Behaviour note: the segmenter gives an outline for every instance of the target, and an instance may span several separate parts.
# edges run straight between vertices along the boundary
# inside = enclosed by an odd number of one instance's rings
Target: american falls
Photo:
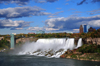
[[[16,54],[21,55],[28,55],[26,54],[30,55],[41,56],[52,57],[59,58],[64,52],[65,54],[65,51],[69,50],[67,49],[74,50],[72,49],[77,49],[77,48],[82,46],[82,38],[79,39],[76,46],[74,43],[74,38],[67,38],[69,39],[63,38],[48,38],[46,39],[39,39],[35,42],[30,43],[26,44],[24,44],[21,48],[21,50]]]

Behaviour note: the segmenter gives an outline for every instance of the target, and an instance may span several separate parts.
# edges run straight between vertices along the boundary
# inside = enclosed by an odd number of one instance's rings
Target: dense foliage
[[[9,48],[10,46],[10,42],[5,39],[4,39],[0,41],[0,48]]]
[[[95,45],[91,44],[90,45],[84,44],[82,47],[77,50],[78,51],[84,53],[100,53],[100,45],[97,45],[93,44]]]
[[[93,32],[83,33],[65,33],[67,32],[60,33],[52,33],[38,34],[18,34],[14,37],[16,38],[19,39],[17,38],[26,37],[33,37],[36,38],[34,37],[39,38],[62,38],[66,37],[75,38],[77,37],[82,38],[91,38],[89,37],[94,38],[100,38],[100,29],[95,30],[94,28]],[[3,37],[7,39],[10,39],[10,35],[0,35],[0,37]]]
[[[24,36],[22,37],[31,37],[44,38],[56,38],[67,37],[67,34],[65,33],[50,33],[46,34],[27,34],[19,35],[21,34],[15,36],[18,37],[19,36],[20,37]]]

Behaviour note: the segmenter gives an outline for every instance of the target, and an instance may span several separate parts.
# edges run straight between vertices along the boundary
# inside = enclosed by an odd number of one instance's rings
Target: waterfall
[[[74,42],[74,38],[68,38],[66,42],[65,49],[67,50],[68,49],[73,50],[75,47]]]
[[[74,38],[68,38],[66,41],[66,38],[53,38],[51,39],[39,39],[35,42],[34,42],[27,44],[26,44],[22,46],[22,50],[21,50],[17,53],[20,55],[26,54],[38,56],[54,57],[58,58],[64,53],[66,53],[64,52],[68,50],[68,49],[72,50],[76,48],[81,47],[82,46],[81,42],[82,44],[82,39],[79,39],[77,46],[75,46],[74,42]]]
[[[77,50],[77,48],[82,46],[82,39],[81,37],[78,41],[78,43],[76,48]]]

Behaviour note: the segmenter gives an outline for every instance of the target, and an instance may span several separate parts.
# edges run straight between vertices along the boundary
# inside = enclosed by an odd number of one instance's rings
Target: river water
[[[85,61],[76,60],[72,59],[57,58],[51,58],[41,57],[30,55],[9,55],[5,53],[0,53],[0,66],[100,66],[100,62]]]

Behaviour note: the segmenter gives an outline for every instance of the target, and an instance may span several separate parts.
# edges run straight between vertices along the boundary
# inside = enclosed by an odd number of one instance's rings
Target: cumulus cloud
[[[59,0],[33,0],[37,3],[44,3],[48,2],[52,3],[57,1]]]
[[[24,5],[29,4],[27,3],[31,0],[0,0],[0,3],[8,3],[6,4],[11,3],[15,3],[19,5]]]
[[[24,29],[22,28],[16,28],[14,29],[20,30]]]
[[[29,27],[27,30],[35,31],[42,30],[43,30],[43,27]]]
[[[59,0],[0,0],[0,3],[4,3],[8,4],[11,3],[15,3],[19,5],[19,6],[26,5],[31,1],[33,1],[37,3],[42,3],[51,2],[52,3],[57,1]]]
[[[88,22],[88,24],[94,27],[100,27],[100,19],[98,20],[93,20]]]
[[[35,6],[33,7],[18,7],[12,8],[0,9],[0,18],[8,18],[6,19],[11,18],[16,18],[25,17],[36,16],[49,15],[50,13],[45,12],[41,12],[46,10],[39,7]]]
[[[98,16],[86,17],[70,17],[64,18],[66,17],[55,18],[47,19],[45,22],[46,26],[48,26],[50,28],[59,29],[60,31],[71,30],[75,29],[79,29],[80,25],[83,24],[87,24],[91,26],[96,28],[100,27],[100,15],[96,15]]]
[[[45,28],[46,31],[53,31],[58,30],[60,29],[49,28]]]
[[[59,0],[45,0],[48,2],[54,2]]]
[[[49,28],[47,27],[30,27],[26,30],[35,31],[43,30],[46,31],[55,31],[60,29]]]
[[[54,18],[58,16],[49,15],[51,16],[48,16],[48,18]]]
[[[83,4],[85,1],[86,3],[86,0],[82,0],[81,2],[76,5],[80,5]]]
[[[5,20],[0,20],[0,28],[10,28],[14,30],[17,29],[22,29],[26,27],[29,27],[31,25],[29,24],[33,22],[26,22],[21,20],[17,21],[13,21],[9,19],[3,19]]]
[[[47,19],[45,22],[45,27],[30,27],[26,30],[37,31],[38,30],[51,31],[59,31],[57,32],[61,31],[63,32],[64,31],[72,32],[76,33],[80,31],[79,30],[80,25],[85,24],[87,24],[94,28],[99,28],[100,26],[100,15],[96,15],[98,16],[86,17],[65,17],[67,18],[63,17],[55,18]]]
[[[83,0],[79,3],[76,4],[78,5],[82,5],[83,3],[87,3],[92,2],[90,3],[100,2],[100,0]]]
[[[46,0],[33,0],[37,3],[46,3]]]

